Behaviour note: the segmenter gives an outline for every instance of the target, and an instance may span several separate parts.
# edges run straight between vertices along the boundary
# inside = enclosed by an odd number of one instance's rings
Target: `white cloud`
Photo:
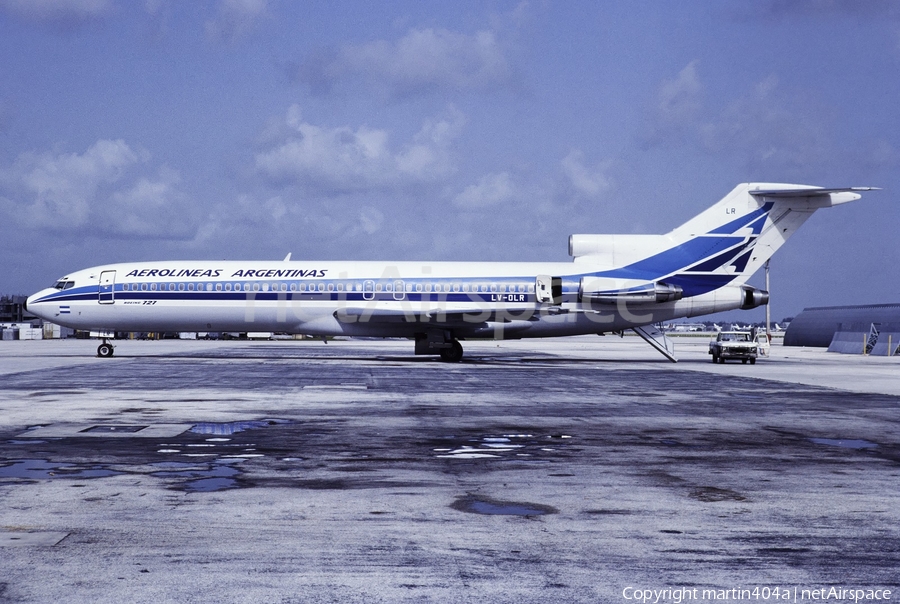
[[[675,78],[665,80],[660,84],[653,109],[652,132],[650,136],[651,142],[656,142],[681,138],[690,133],[703,109],[703,101],[704,87],[700,79],[697,68],[697,60],[691,62],[681,70]]]
[[[709,117],[697,124],[698,138],[704,149],[711,153],[728,153],[742,155],[752,167],[762,169],[768,166],[780,169],[789,169],[823,164],[832,145],[828,139],[824,126],[829,120],[828,112],[814,103],[813,99],[799,98],[782,91],[776,76],[770,76],[755,85],[747,94],[732,101],[718,114]]]
[[[776,21],[791,19],[827,19],[835,16],[846,19],[897,19],[900,15],[897,3],[892,0],[868,0],[860,2],[859,0],[767,0],[747,3],[737,3],[729,10],[738,18],[742,20],[762,19]]]
[[[366,206],[360,210],[358,218],[361,228],[366,234],[371,235],[380,230],[384,221],[384,216],[382,212],[376,208],[370,206]]]
[[[92,202],[104,183],[113,183],[120,179],[124,169],[138,161],[138,155],[123,141],[100,140],[82,154],[70,153],[53,154],[48,152],[41,154],[26,153],[21,155],[10,169],[2,171],[3,183],[21,191],[24,214],[30,224],[37,225],[43,223],[51,228],[80,227],[88,222]]]
[[[155,178],[141,177],[129,187],[115,192],[108,197],[99,199],[97,216],[98,224],[105,230],[113,234],[148,238],[189,238],[195,231],[196,222],[190,209],[186,195],[179,191],[180,177],[176,171],[166,168],[161,168]]]
[[[659,90],[657,110],[660,119],[665,123],[674,122],[679,123],[691,118],[700,110],[703,88],[697,72],[697,60],[690,63],[678,73],[677,78],[663,82]]]
[[[455,170],[450,153],[451,144],[460,134],[466,122],[465,116],[451,106],[448,117],[436,121],[426,120],[422,127],[411,142],[397,156],[397,166],[399,171],[411,178],[422,181],[432,180],[450,174]]]
[[[267,15],[268,0],[219,0],[216,18],[206,23],[206,32],[208,37],[215,41],[226,41],[231,42],[251,32],[259,21]]]
[[[824,163],[831,145],[824,126],[830,119],[829,111],[816,101],[800,92],[783,90],[774,74],[757,82],[751,89],[716,108],[706,105],[703,98],[704,88],[698,73],[696,61],[692,61],[673,79],[663,81],[659,87],[654,115],[654,127],[649,139],[650,144],[690,145],[705,153],[736,157],[745,163],[748,169],[769,172],[773,169],[782,172]]]
[[[582,195],[589,198],[596,198],[611,189],[611,181],[607,175],[608,167],[602,163],[592,167],[585,166],[583,151],[573,149],[560,163],[572,186],[578,192]]]
[[[515,194],[515,187],[508,172],[484,175],[478,183],[467,187],[453,199],[453,203],[457,206],[464,209],[478,209],[490,207],[502,204],[511,200]]]
[[[483,89],[508,83],[511,71],[504,53],[492,31],[482,31],[470,35],[439,29],[411,29],[404,37],[394,41],[379,40],[363,44],[346,46],[332,55],[306,65],[300,72],[300,79],[321,92],[344,79],[360,79],[390,94],[405,94],[435,90]]]
[[[411,142],[398,151],[391,150],[389,131],[362,126],[356,127],[343,126],[331,128],[314,125],[303,120],[299,106],[295,105],[289,109],[281,127],[270,131],[267,135],[271,148],[258,153],[255,158],[255,169],[275,186],[295,186],[327,196],[376,189],[391,189],[411,184],[431,182],[452,172],[453,166],[450,154],[450,146],[465,122],[463,115],[451,109],[449,118],[426,122]]]
[[[0,169],[0,191],[3,195],[0,207],[9,220],[25,228],[51,232],[98,233],[168,239],[188,236],[195,226],[188,209],[186,196],[178,190],[179,176],[173,169],[161,168],[153,175],[142,174],[149,159],[148,154],[133,149],[122,140],[99,140],[83,153],[24,153],[8,168]]]
[[[15,15],[26,20],[61,25],[75,25],[105,16],[113,9],[113,0],[0,0],[0,8],[11,14]]]

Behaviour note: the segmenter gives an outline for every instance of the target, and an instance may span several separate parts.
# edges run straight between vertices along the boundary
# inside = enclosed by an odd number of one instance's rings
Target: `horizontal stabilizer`
[[[769,189],[749,190],[749,194],[756,196],[774,197],[779,198],[809,197],[829,195],[833,193],[850,193],[881,190],[879,187],[857,187],[835,188],[827,188],[812,187],[808,188]]]

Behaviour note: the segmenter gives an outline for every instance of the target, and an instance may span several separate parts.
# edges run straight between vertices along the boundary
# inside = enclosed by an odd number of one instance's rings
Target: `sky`
[[[884,188],[853,203],[817,212],[771,260],[772,320],[796,314],[806,306],[900,302],[900,4],[892,0],[741,0],[613,2],[485,1],[304,2],[283,0],[0,0],[0,294],[31,294],[71,271],[105,263],[153,260],[248,259],[377,260],[484,260],[567,261],[567,237],[573,233],[665,233],[724,197],[737,183],[758,181]],[[759,309],[740,316],[762,320]]]

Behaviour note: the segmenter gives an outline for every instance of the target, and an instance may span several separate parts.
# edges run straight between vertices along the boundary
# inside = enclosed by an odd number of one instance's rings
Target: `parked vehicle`
[[[716,340],[709,343],[709,353],[712,357],[712,362],[725,364],[726,359],[740,359],[745,365],[749,360],[750,364],[755,364],[758,354],[758,344],[750,332],[736,331],[723,331],[718,334]]]

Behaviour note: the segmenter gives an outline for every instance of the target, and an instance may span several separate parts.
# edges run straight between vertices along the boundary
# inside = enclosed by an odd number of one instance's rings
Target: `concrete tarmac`
[[[457,365],[414,356],[406,341],[118,342],[115,358],[95,358],[96,341],[0,342],[0,602],[634,602],[639,590],[662,590],[653,602],[814,600],[813,590],[832,587],[900,599],[900,509],[897,484],[900,473],[900,359],[837,355],[818,350],[774,347],[771,357],[753,365],[710,363],[704,338],[678,338],[679,363],[671,364],[636,337],[583,337],[567,339],[464,343],[467,357]]]

